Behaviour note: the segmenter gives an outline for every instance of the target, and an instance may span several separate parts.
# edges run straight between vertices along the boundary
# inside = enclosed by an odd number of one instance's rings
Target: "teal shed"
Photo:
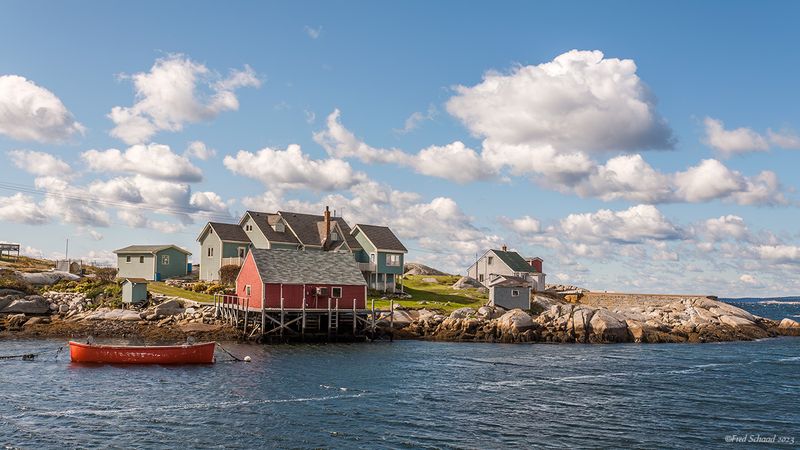
[[[122,283],[122,299],[123,303],[136,304],[143,302],[147,300],[147,285],[148,281],[142,278],[125,278]]]

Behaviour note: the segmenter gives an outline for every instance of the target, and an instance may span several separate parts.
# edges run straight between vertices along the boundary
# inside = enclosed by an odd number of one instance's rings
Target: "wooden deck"
[[[393,300],[390,310],[376,310],[372,301],[370,309],[340,308],[337,302],[329,302],[328,308],[286,308],[282,306],[277,308],[261,308],[251,307],[248,299],[235,296],[218,294],[214,296],[215,316],[224,319],[242,331],[245,336],[252,338],[258,336],[260,341],[281,341],[304,340],[323,341],[392,339],[394,308]]]

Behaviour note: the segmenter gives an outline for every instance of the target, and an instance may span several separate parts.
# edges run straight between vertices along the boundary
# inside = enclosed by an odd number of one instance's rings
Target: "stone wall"
[[[587,292],[580,294],[567,295],[567,301],[584,304],[598,308],[611,308],[637,306],[649,305],[650,306],[663,306],[671,303],[685,300],[708,299],[716,300],[716,296],[686,294],[682,295],[670,294],[650,294],[628,293],[593,292]]]

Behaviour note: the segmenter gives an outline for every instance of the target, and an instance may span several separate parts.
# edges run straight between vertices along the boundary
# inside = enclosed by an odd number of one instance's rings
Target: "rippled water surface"
[[[118,447],[122,448],[253,447],[417,448],[638,447],[729,447],[724,437],[748,433],[792,437],[800,444],[800,339],[784,338],[754,342],[687,345],[513,345],[436,343],[405,341],[395,343],[267,346],[226,344],[234,354],[252,356],[253,363],[220,363],[210,366],[161,367],[88,366],[72,364],[64,357],[34,361],[0,361],[0,444],[25,448]],[[58,347],[62,341],[0,341],[0,355]]]

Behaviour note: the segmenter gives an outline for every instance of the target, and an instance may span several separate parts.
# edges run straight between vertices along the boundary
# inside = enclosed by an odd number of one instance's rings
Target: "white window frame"
[[[237,252],[239,256],[237,257],[241,258],[244,258],[246,254],[246,247],[238,247]]]
[[[338,233],[336,231],[332,231],[330,237],[332,241],[337,241],[338,239]]]
[[[375,263],[376,261],[376,255],[375,253],[371,253],[370,256],[370,261],[371,263]]]
[[[126,256],[126,261],[124,262],[128,263],[131,263],[132,259],[133,258],[129,255]]]
[[[145,262],[144,260],[145,258],[144,256],[140,256],[139,259],[139,263],[141,264]]]
[[[488,256],[487,259],[487,263],[488,265],[492,265],[493,263],[493,258],[492,256]]]
[[[479,274],[479,282],[484,282],[484,274]]]
[[[520,291],[516,289],[512,289],[511,294],[512,297],[518,297],[520,295]]]
[[[214,248],[212,247],[210,247],[208,248],[207,257],[213,257],[214,255],[214,251],[213,253]]]
[[[388,253],[386,255],[386,266],[391,267],[399,267],[401,258],[400,259],[400,254]]]
[[[169,256],[171,255],[161,255],[161,264],[164,265],[168,265],[170,264],[170,260]]]
[[[342,287],[337,286],[331,288],[331,298],[342,298]],[[337,292],[338,290],[338,295],[336,294]]]

